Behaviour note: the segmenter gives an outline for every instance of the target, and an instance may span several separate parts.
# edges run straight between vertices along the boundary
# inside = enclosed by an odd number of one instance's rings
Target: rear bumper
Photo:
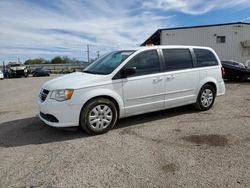
[[[218,86],[217,91],[217,96],[221,96],[225,94],[225,86],[224,81],[217,83],[217,88]]]

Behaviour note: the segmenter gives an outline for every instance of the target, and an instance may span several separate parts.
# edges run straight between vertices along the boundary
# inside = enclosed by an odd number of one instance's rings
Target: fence
[[[87,63],[81,63],[79,64],[38,64],[30,65],[26,65],[28,68],[30,72],[31,72],[37,68],[43,68],[51,72],[52,73],[66,73],[70,72],[81,71],[86,68],[89,64]],[[1,64],[0,69],[1,70],[3,70],[3,66]]]

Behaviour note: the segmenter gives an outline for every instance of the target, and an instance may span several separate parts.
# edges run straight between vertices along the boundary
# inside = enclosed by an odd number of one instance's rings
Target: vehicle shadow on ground
[[[13,147],[36,144],[44,144],[53,142],[57,142],[75,139],[84,137],[88,136],[82,131],[68,131],[47,126],[37,117],[31,117],[33,118],[28,118],[17,120],[7,122],[0,124],[0,147]]]
[[[187,114],[198,113],[200,112],[194,109],[193,105],[187,105],[189,106],[184,106],[166,110],[153,112],[135,116],[130,117],[118,120],[117,124],[114,128],[114,129],[118,129],[127,127],[134,126],[138,124],[148,123],[153,121],[165,119],[167,120],[169,118],[177,116],[182,116],[180,115]]]
[[[59,129],[47,126],[42,122],[40,121],[38,117],[31,117],[33,118],[28,118],[17,120],[7,122],[0,124],[0,147],[4,147],[6,148],[11,147],[15,147],[29,145],[34,145],[71,140],[87,137],[89,136],[79,128],[77,131],[71,131],[63,129]],[[184,114],[197,113],[197,112],[191,105],[162,111],[160,111],[131,117],[118,120],[117,124],[114,129],[117,129],[132,126],[157,120],[166,119]]]
[[[249,85],[250,83],[250,79],[246,81],[241,81],[243,82],[239,81],[234,81],[224,80],[225,84],[229,85],[233,84],[231,85],[236,84],[240,84],[245,85],[243,84]]]

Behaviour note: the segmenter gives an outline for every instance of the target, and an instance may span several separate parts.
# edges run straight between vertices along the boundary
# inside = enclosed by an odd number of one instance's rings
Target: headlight
[[[50,98],[58,101],[63,101],[71,99],[71,98],[73,94],[74,90],[70,89],[65,89],[63,90],[56,90],[52,91]]]

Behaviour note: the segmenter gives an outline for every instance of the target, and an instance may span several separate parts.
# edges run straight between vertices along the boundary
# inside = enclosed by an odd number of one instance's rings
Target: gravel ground
[[[115,129],[106,134],[92,137],[88,136],[82,131],[68,131],[47,127],[36,117],[37,109],[36,101],[40,85],[50,78],[29,78],[13,79],[0,81],[0,187],[128,187],[246,187],[250,187],[250,83],[230,83],[226,84],[227,92],[225,96],[217,98],[214,106],[209,112],[198,112],[189,106],[128,118],[119,121]]]

